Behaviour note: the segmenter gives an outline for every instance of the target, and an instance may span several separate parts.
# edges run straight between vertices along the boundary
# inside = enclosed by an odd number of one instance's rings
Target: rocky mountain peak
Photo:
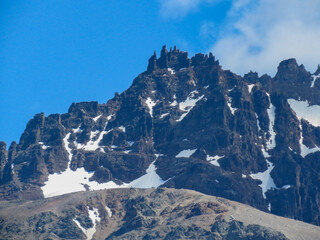
[[[159,69],[170,68],[176,69],[188,67],[190,66],[190,60],[188,57],[188,53],[186,52],[181,51],[175,47],[173,48],[175,49],[170,48],[170,51],[167,50],[166,45],[164,45],[161,50],[161,53],[159,58],[157,60],[156,52],[153,53],[155,54],[151,56],[149,60],[148,68],[147,68],[149,72],[159,68]]]
[[[258,82],[259,81],[259,77],[257,72],[250,71],[250,72],[244,75],[244,79],[250,84],[254,84]]]
[[[298,65],[297,60],[293,58],[282,61],[280,64],[279,64],[277,73],[275,77],[277,79],[282,79],[285,81],[296,81],[302,78],[302,80],[305,76],[309,76],[310,78],[310,73],[308,73],[303,65]]]
[[[316,224],[320,224],[320,213],[318,201],[320,194],[313,186],[318,186],[320,139],[320,123],[317,119],[320,106],[320,87],[318,77],[307,72],[302,65],[298,65],[295,59],[289,59],[280,63],[277,75],[273,78],[265,74],[261,76],[252,71],[242,77],[229,70],[224,70],[212,54],[197,54],[190,59],[187,52],[181,51],[175,47],[168,50],[163,46],[159,59],[155,53],[149,60],[147,71],[138,75],[128,89],[120,94],[116,93],[107,103],[89,102],[72,103],[67,113],[46,116],[42,113],[36,115],[28,123],[18,145],[13,143],[8,152],[1,152],[1,161],[5,165],[2,171],[3,180],[0,185],[0,199],[23,199],[47,197],[77,191],[109,188],[152,187],[164,186],[174,188],[184,188],[196,190],[206,194],[219,196],[251,205],[261,210],[299,219]],[[68,186],[63,182],[69,182]]]
[[[319,63],[316,71],[313,75],[319,75],[320,73],[320,65]]]
[[[157,57],[156,52],[150,57],[147,69],[148,72],[151,72],[157,69],[162,69],[171,68],[175,70],[177,70],[183,68],[187,68],[191,66],[201,66],[201,65],[205,66],[212,65],[219,65],[219,62],[215,60],[215,58],[211,52],[210,51],[209,56],[201,53],[197,54],[193,57],[190,60],[188,57],[188,53],[186,52],[181,51],[174,46],[174,49],[170,48],[170,52],[167,49],[165,44],[161,50],[161,52],[160,56],[157,60]]]

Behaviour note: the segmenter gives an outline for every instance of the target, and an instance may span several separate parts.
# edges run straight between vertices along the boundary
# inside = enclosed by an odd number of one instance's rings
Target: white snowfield
[[[184,102],[180,102],[179,104],[179,108],[181,111],[185,111],[186,112],[182,114],[178,120],[175,121],[179,122],[182,121],[189,112],[191,111],[198,101],[199,101],[205,96],[203,95],[197,98],[195,98],[195,94],[197,94],[199,93],[195,90],[191,92],[190,93],[187,98]]]
[[[210,162],[211,164],[215,166],[220,167],[220,165],[218,161],[220,159],[224,157],[225,156],[217,156],[219,155],[213,156],[213,157],[207,154],[206,156],[206,160]]]
[[[315,83],[318,78],[320,78],[320,74],[316,75],[312,75],[313,80],[311,84],[311,88],[313,88]]]
[[[257,122],[258,130],[260,133],[261,129],[259,119],[257,113],[255,113],[256,118]]]
[[[105,206],[105,208],[107,212],[109,217],[111,218],[112,217],[112,213],[111,209],[107,206]]]
[[[177,153],[176,158],[180,158],[185,157],[183,158],[188,158],[193,154],[195,153],[197,149],[191,149],[193,150],[189,149],[185,149],[187,150],[182,150],[178,155]]]
[[[309,154],[320,151],[320,148],[317,146],[313,148],[309,148],[303,144],[302,139],[300,142],[301,152],[301,154],[299,154],[303,157],[307,156]]]
[[[267,111],[269,118],[269,132],[271,136],[267,143],[267,149],[272,149],[276,146],[275,139],[276,133],[274,131],[275,113],[275,107],[271,102],[270,95],[267,93],[269,99],[270,105]]]
[[[169,115],[169,113],[165,113],[160,115],[160,119],[162,119],[167,116]]]
[[[101,218],[99,217],[99,213],[97,208],[93,208],[93,210],[90,210],[89,207],[87,207],[89,215],[89,217],[91,220],[93,224],[93,227],[86,229],[82,227],[79,221],[75,218],[73,220],[76,224],[82,231],[86,236],[87,238],[87,240],[91,240],[96,231],[96,226],[99,221],[100,223]]]
[[[309,101],[298,101],[294,99],[288,99],[288,102],[291,108],[296,114],[299,120],[303,119],[306,120],[312,125],[316,127],[319,127],[320,125],[320,106],[316,105],[314,105],[310,106],[308,102]]]
[[[319,151],[320,151],[320,148],[317,146],[313,148],[309,148],[305,145],[303,143],[303,139],[302,128],[301,121],[299,125],[300,131],[300,138],[299,140],[301,153],[300,154],[303,158],[309,154],[312,153]]]
[[[266,196],[265,193],[269,190],[273,188],[275,189],[277,188],[270,174],[274,167],[273,163],[272,163],[266,159],[270,157],[268,150],[273,149],[276,145],[275,139],[276,133],[274,132],[275,112],[275,107],[271,102],[270,96],[267,92],[267,95],[269,99],[270,105],[267,111],[269,119],[269,129],[270,137],[266,144],[266,149],[264,149],[264,147],[261,148],[263,155],[266,160],[267,164],[267,168],[264,172],[252,173],[251,172],[250,177],[254,179],[258,179],[262,182],[259,186],[261,187],[263,196],[266,200]],[[258,118],[258,116],[256,115],[258,127],[260,131],[260,128]],[[271,205],[269,207],[271,210]]]
[[[147,105],[149,109],[150,116],[153,117],[153,108],[157,103],[159,101],[154,102],[150,97],[148,97],[145,102]]]
[[[294,99],[288,99],[288,102],[291,108],[296,114],[297,118],[301,121],[301,119],[307,120],[310,124],[316,127],[320,127],[320,106],[316,105],[310,106],[308,102],[306,101],[298,101]],[[303,157],[307,156],[308,154],[320,151],[319,145],[313,148],[309,148],[303,144],[303,139],[301,122],[300,124],[300,131],[301,129],[300,136],[300,144],[301,154],[299,154]]]
[[[173,69],[171,68],[167,68],[168,72],[172,75],[176,74],[175,73]]]
[[[276,188],[276,186],[270,174],[271,171],[273,170],[274,166],[272,163],[267,160],[266,159],[268,167],[266,171],[253,174],[250,174],[251,178],[255,179],[259,179],[262,183],[259,185],[262,189],[262,193],[264,198],[266,198],[265,194],[269,189]]]
[[[79,168],[74,171],[70,169],[70,165],[72,158],[72,150],[69,146],[69,139],[71,133],[68,133],[63,140],[66,149],[68,154],[69,161],[67,169],[61,173],[55,173],[48,176],[48,179],[43,187],[41,187],[45,198],[75,192],[87,190],[97,190],[117,188],[128,188],[132,187],[137,188],[148,188],[157,187],[165,183],[168,179],[166,181],[161,179],[161,178],[156,172],[155,162],[159,155],[156,155],[156,160],[152,162],[146,171],[146,174],[133,181],[129,183],[124,183],[119,185],[112,181],[105,183],[99,183],[95,181],[88,181],[93,176],[94,172],[87,172],[83,167]]]
[[[88,151],[94,151],[102,147],[99,144],[99,143],[102,139],[104,135],[109,133],[110,132],[114,130],[112,128],[111,130],[105,131],[100,131],[102,132],[96,131],[94,131],[90,133],[90,140],[85,144],[81,144],[77,142],[75,142],[76,148],[78,149],[82,149]]]
[[[239,109],[235,108],[233,108],[232,105],[232,98],[228,96],[227,104],[233,116],[235,112],[235,111]]]
[[[43,142],[38,142],[39,145],[41,145],[42,149],[45,150],[50,147],[46,145],[45,146]]]
[[[96,122],[97,122],[97,120],[104,114],[101,114],[93,118],[93,121]]]
[[[248,87],[248,91],[250,94],[252,90],[255,85],[256,84],[249,84]]]
[[[111,129],[107,131],[104,130],[100,132],[100,131],[97,130],[95,131],[91,131],[90,134],[90,139],[87,143],[83,144],[79,143],[76,141],[74,141],[74,143],[77,149],[81,149],[87,151],[94,151],[98,149],[100,149],[100,151],[104,151],[102,147],[104,147],[99,145],[99,144],[105,134],[107,134],[112,131],[115,129]],[[126,128],[124,126],[120,126],[115,128],[116,129],[120,130],[118,131],[126,132]],[[108,122],[112,117],[114,115],[111,115],[107,117],[107,121],[105,124],[104,129],[107,127]],[[76,133],[81,131],[80,126],[76,129],[73,129],[73,132]]]

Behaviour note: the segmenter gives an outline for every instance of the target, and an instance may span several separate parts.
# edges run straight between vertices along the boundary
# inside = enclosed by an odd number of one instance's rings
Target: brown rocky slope
[[[191,190],[159,188],[155,189],[132,189],[128,188],[74,193],[50,198],[31,201],[0,201],[0,239],[117,239],[236,239],[283,240],[287,239],[296,240],[317,239],[320,235],[320,227],[262,212],[246,205],[221,198],[202,194]]]

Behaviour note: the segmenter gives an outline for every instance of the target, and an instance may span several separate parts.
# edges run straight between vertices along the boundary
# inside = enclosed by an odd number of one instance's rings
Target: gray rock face
[[[197,54],[189,59],[188,54],[175,48],[168,51],[164,46],[158,59],[155,53],[150,59],[147,70],[136,77],[129,89],[120,94],[116,93],[114,98],[103,104],[92,102],[73,103],[66,114],[54,114],[47,116],[43,113],[37,114],[28,124],[18,143],[12,143],[7,153],[4,142],[0,144],[0,199],[32,199],[43,198],[41,187],[45,185],[48,177],[55,173],[62,173],[69,169],[73,171],[82,169],[93,174],[90,180],[101,184],[111,181],[117,184],[129,183],[145,174],[152,162],[155,166],[157,174],[165,181],[164,186],[168,187],[192,189],[203,193],[223,197],[247,204],[262,210],[320,225],[320,195],[319,190],[320,152],[315,151],[320,144],[320,128],[297,115],[287,100],[306,101],[311,105],[320,104],[320,81],[317,77],[318,71],[312,75],[293,59],[281,62],[274,79],[267,75],[259,77],[257,73],[251,72],[242,77],[222,68],[212,55]],[[309,154],[302,154],[302,148],[312,149]],[[83,190],[90,188],[84,185]]]

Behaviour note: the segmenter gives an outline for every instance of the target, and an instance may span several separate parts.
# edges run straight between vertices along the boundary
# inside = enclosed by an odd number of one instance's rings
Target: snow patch
[[[43,142],[39,142],[38,144],[40,144],[43,150],[45,150],[50,147],[46,145],[45,146]]]
[[[156,169],[155,163],[157,159],[156,160],[152,162],[146,171],[146,174],[128,184],[127,187],[140,188],[156,188],[168,181],[170,179],[164,180],[162,180],[160,176],[156,173]]]
[[[93,176],[94,172],[87,172],[83,167],[77,169],[74,171],[69,168],[65,171],[61,173],[56,173],[49,175],[48,179],[49,180],[45,182],[45,186],[41,187],[45,198],[61,195],[74,192],[89,190],[98,190],[116,188],[120,186],[112,181],[105,183],[100,183],[93,181],[88,180]],[[70,166],[70,161],[69,164]]]
[[[197,98],[193,98],[196,96],[194,95],[199,93],[195,90],[191,92],[190,93],[187,98],[184,102],[180,102],[179,105],[179,109],[182,111],[186,111],[186,112],[182,114],[178,120],[175,121],[179,122],[182,121],[184,118],[192,109],[196,104],[199,101],[205,96],[203,95]]]
[[[70,147],[69,146],[69,141],[68,143],[71,133],[68,133],[63,139],[64,145],[66,150],[67,150],[69,162],[68,163],[68,168],[70,167],[70,163],[72,158],[72,154],[71,150],[72,151]]]
[[[161,114],[160,119],[162,119],[168,115],[170,114],[168,113],[163,113],[165,114]]]
[[[128,141],[126,142],[130,145],[128,146],[132,146],[134,143],[134,141]]]
[[[263,148],[262,149],[261,148],[263,155],[265,158],[269,158],[270,156],[268,152]]]
[[[147,105],[149,109],[150,116],[153,117],[153,108],[157,103],[159,101],[154,102],[150,97],[148,97],[145,102]]]
[[[228,96],[227,104],[233,115],[234,115],[235,111],[239,109],[236,108],[233,108],[231,102],[232,104],[232,98]]]
[[[107,131],[104,130],[100,132],[98,131],[99,130],[90,132],[90,140],[85,144],[81,144],[75,141],[74,143],[77,149],[81,149],[87,151],[94,151],[100,148],[101,150],[101,146],[99,144],[105,134],[107,134],[112,131],[114,130],[112,129],[111,129]],[[105,124],[104,129],[105,129],[107,125],[109,120],[111,119],[113,115],[111,115],[107,117],[107,121],[108,120]],[[125,127],[121,126],[118,129],[125,132]],[[76,132],[79,127],[77,129],[73,129],[73,132]],[[68,142],[64,142],[66,147],[66,143],[68,146]],[[92,140],[95,139],[97,140]]]
[[[259,133],[261,129],[259,119],[257,113],[255,113],[256,119],[257,121],[258,131]]]
[[[100,131],[94,131],[90,133],[90,140],[85,144],[81,144],[77,142],[75,142],[76,148],[78,149],[82,149],[86,151],[94,151],[102,147],[99,144],[99,143],[102,139],[104,135],[112,131],[114,129],[111,129],[111,130],[99,132]],[[98,137],[96,140],[92,140],[97,137],[95,136],[99,136]]]
[[[270,105],[267,111],[269,118],[269,132],[271,136],[267,142],[267,148],[268,150],[273,149],[276,145],[275,139],[276,133],[274,132],[275,114],[275,107],[271,102],[270,96],[267,92],[267,94],[269,98]]]
[[[271,202],[270,204],[269,202],[268,207],[269,212],[271,212]]]
[[[283,185],[285,186],[281,187],[281,189],[288,189],[293,186],[289,185]]]
[[[175,73],[173,69],[171,68],[167,68],[168,72],[170,72],[170,74],[174,75]]]
[[[95,181],[88,181],[93,176],[94,172],[87,172],[83,167],[79,168],[74,171],[70,169],[70,165],[72,157],[72,151],[69,145],[69,139],[71,133],[68,133],[63,140],[65,147],[67,151],[69,160],[68,167],[64,172],[60,173],[55,173],[48,176],[48,179],[43,187],[41,187],[45,198],[51,197],[74,192],[89,190],[97,190],[117,188],[127,188],[131,187],[138,188],[146,188],[157,187],[163,184],[169,180],[162,180],[160,176],[156,172],[156,168],[154,164],[157,159],[159,155],[155,155],[157,156],[156,160],[152,162],[146,171],[146,174],[133,181],[130,183],[125,183],[118,185],[112,181],[105,183],[100,184]]]
[[[123,126],[121,126],[117,128],[119,129],[119,130],[123,132],[126,132],[126,128]]]
[[[306,146],[301,142],[300,141],[301,151],[301,156],[304,157],[308,155],[309,154],[320,151],[320,148],[317,146],[313,148],[309,148]]]
[[[313,81],[312,79],[311,88],[313,88],[316,81],[320,76],[320,74],[316,75],[312,75]]]
[[[106,205],[105,208],[107,212],[109,217],[112,217],[112,212],[110,208]]]
[[[79,127],[75,129],[73,129],[74,134],[75,133],[82,132],[81,128],[80,130],[81,125],[79,125]]]
[[[311,125],[318,127],[320,126],[320,106],[318,105],[314,105],[310,106],[308,102],[309,101],[298,101],[294,99],[288,99],[288,102],[291,108],[296,114],[299,120],[303,119],[308,121]]]
[[[195,153],[197,149],[194,149],[190,150],[192,149],[189,149],[181,151],[177,156],[176,154],[176,158],[180,158],[185,157],[183,158],[188,158],[193,154]]]
[[[303,143],[302,126],[300,121],[299,128],[300,126],[300,137],[299,141],[300,145],[300,149],[301,153],[300,154],[303,158],[309,154],[319,151],[320,151],[320,148],[317,146],[313,148],[309,148],[305,145]]]
[[[98,210],[97,208],[93,208],[93,210],[90,210],[88,206],[87,209],[88,207],[89,217],[90,218],[93,224],[93,227],[89,228],[85,230],[85,233],[87,237],[87,240],[91,240],[96,231],[96,227],[97,223],[101,220],[99,216]]]
[[[211,164],[215,166],[220,167],[220,165],[218,161],[220,159],[224,157],[225,156],[219,156],[217,155],[213,157],[207,154],[206,156],[206,160],[210,162]]]
[[[251,93],[252,89],[255,85],[256,84],[250,84],[249,83],[248,88],[249,93]]]
[[[194,86],[196,86],[196,84],[193,78],[191,81],[191,84]]]
[[[96,122],[97,122],[97,120],[104,114],[102,114],[98,115],[98,116],[93,118],[93,121]]]
[[[178,105],[178,104],[176,100],[174,100],[171,104],[170,102],[170,106],[173,106],[171,107],[176,106]]]
[[[80,222],[75,218],[73,220],[76,224],[82,231],[86,236],[88,240],[87,234],[87,230],[81,226]]]
[[[94,172],[87,172],[83,167],[79,168],[74,171],[70,169],[70,165],[72,158],[72,151],[69,145],[69,139],[71,133],[68,133],[63,140],[65,148],[68,154],[68,158],[69,160],[67,169],[64,172],[51,174],[48,176],[48,180],[46,181],[44,186],[41,187],[45,198],[50,197],[56,196],[68,193],[83,191],[88,189],[91,190],[99,190],[119,187],[120,186],[111,181],[106,183],[99,184],[98,182],[92,181],[90,183],[89,179],[93,176]]]
[[[272,163],[267,160],[267,165],[268,167],[266,171],[253,174],[250,174],[251,178],[260,180],[262,183],[258,185],[262,188],[262,193],[264,198],[266,199],[266,195],[265,194],[269,189],[276,188],[276,186],[270,174],[271,171],[273,170],[274,166]]]

